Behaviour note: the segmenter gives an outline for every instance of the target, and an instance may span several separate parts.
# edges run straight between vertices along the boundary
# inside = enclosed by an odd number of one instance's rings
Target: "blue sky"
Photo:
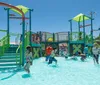
[[[95,21],[94,19],[94,23],[93,25],[94,29],[98,29],[96,28],[100,27],[100,8],[99,10],[100,6],[100,0],[0,0],[0,1],[8,3],[14,5],[14,6],[21,5],[28,6],[26,7],[31,8],[35,10],[32,12],[32,31],[34,32],[39,31],[56,32],[65,31],[69,31],[70,27],[69,29],[69,24],[68,20],[72,18],[78,14],[81,13],[88,15],[90,14],[90,11],[93,11],[97,13],[94,15]],[[10,32],[18,33],[20,32],[21,34],[21,26],[20,24],[21,20],[10,20]],[[7,24],[6,17],[7,19],[6,15],[7,15],[2,6],[0,8],[0,29],[6,29]],[[77,23],[73,23],[73,31],[76,31],[77,25]],[[99,32],[94,32],[95,37],[96,36],[99,35]],[[89,32],[90,30],[90,29],[88,26],[86,29],[86,32]],[[0,38],[6,33],[0,33]]]

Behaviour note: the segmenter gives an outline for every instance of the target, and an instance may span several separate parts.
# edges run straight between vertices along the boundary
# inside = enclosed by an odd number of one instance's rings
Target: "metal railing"
[[[20,63],[19,64],[22,65],[22,50],[26,48],[29,44],[30,42],[29,38],[30,34],[30,32],[26,32],[28,33],[25,33],[25,39],[24,37],[25,41],[25,45],[23,49],[22,46],[22,42],[20,43],[16,51],[16,64],[18,64],[18,61],[19,60],[17,59],[20,58]],[[21,57],[17,57],[19,56],[17,55],[19,54],[18,51],[19,53],[20,51],[20,55],[19,55]]]
[[[18,55],[19,53],[17,52],[20,52],[20,56],[19,54],[20,58],[20,66],[22,63],[22,43],[20,43],[16,51],[16,64],[18,64]]]
[[[3,37],[0,41],[0,56],[4,55],[4,53],[9,47],[9,36],[7,36]]]
[[[82,32],[74,32],[70,33],[70,40],[73,41],[83,41],[84,39],[84,33]]]

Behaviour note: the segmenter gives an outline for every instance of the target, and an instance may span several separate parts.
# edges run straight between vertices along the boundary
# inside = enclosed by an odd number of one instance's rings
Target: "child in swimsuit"
[[[97,62],[95,63],[99,64],[99,48],[98,48],[96,43],[94,43],[94,45],[92,49],[93,57],[94,63]]]
[[[86,55],[79,52],[79,56],[81,57],[81,61],[84,61],[86,59]]]
[[[53,60],[57,65],[57,60],[55,58],[55,53],[54,49],[53,49],[50,56],[48,64],[52,64]]]
[[[88,47],[87,44],[84,48],[84,53],[86,56],[87,58],[88,56]]]
[[[32,65],[33,60],[32,56],[31,47],[29,46],[27,47],[26,56],[26,63],[24,67],[25,70],[29,73],[30,73],[30,65]]]
[[[48,61],[50,57],[51,53],[53,49],[51,46],[47,46],[46,49],[46,57],[45,61]]]

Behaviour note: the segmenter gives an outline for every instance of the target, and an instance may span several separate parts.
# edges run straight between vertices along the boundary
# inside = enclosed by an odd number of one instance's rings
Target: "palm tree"
[[[94,39],[94,43],[97,43],[100,48],[100,35]]]

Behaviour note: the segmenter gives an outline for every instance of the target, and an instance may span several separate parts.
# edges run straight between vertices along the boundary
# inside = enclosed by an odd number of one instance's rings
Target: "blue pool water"
[[[72,60],[66,60],[65,58],[59,57],[57,58],[58,62],[58,64],[56,67],[54,62],[52,65],[47,65],[47,64],[44,60],[46,59],[42,58],[34,60],[33,64],[30,69],[31,70],[31,74],[30,75],[26,73],[23,69],[19,70],[21,69],[13,69],[1,70],[0,73],[0,85],[100,85],[100,66],[98,65],[94,65],[93,60],[92,58],[87,59],[86,62],[81,62],[80,60],[76,61]]]

